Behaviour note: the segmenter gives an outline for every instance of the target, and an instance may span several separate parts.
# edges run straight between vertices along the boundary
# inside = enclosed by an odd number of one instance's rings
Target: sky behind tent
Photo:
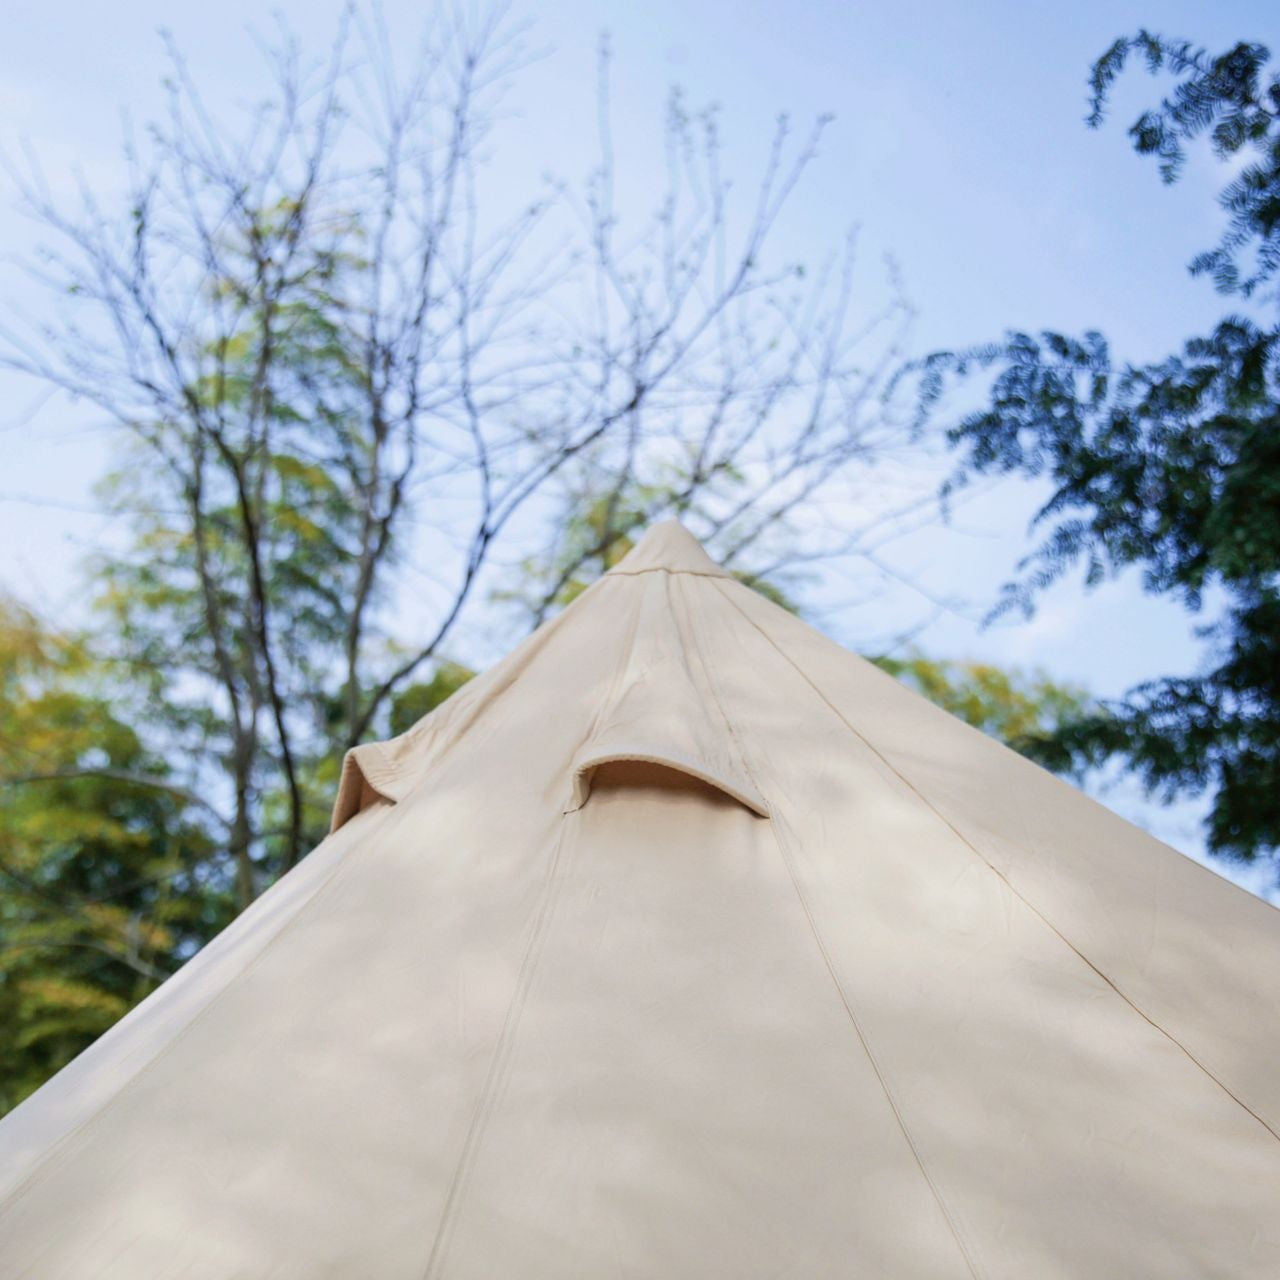
[[[835,113],[818,162],[783,227],[788,255],[817,264],[852,222],[861,226],[867,307],[883,295],[880,255],[893,253],[918,316],[911,345],[918,352],[996,337],[1006,327],[1101,328],[1126,357],[1158,357],[1224,310],[1207,283],[1189,278],[1181,265],[1217,238],[1220,167],[1198,152],[1180,186],[1164,189],[1151,163],[1132,156],[1124,128],[1158,87],[1137,73],[1122,83],[1110,126],[1094,133],[1083,125],[1088,64],[1117,36],[1144,25],[1218,49],[1245,37],[1280,46],[1280,12],[1266,3],[1085,3],[1068,6],[933,3],[776,5],[757,0],[631,4],[552,0],[538,7],[529,40],[541,52],[513,87],[489,178],[495,197],[520,200],[546,170],[580,180],[594,163],[595,46],[606,29],[614,49],[613,111],[624,207],[657,186],[663,104],[670,85],[684,85],[691,105],[718,102],[731,165],[745,177],[756,170],[778,109],[791,111],[799,126],[821,111]],[[932,653],[1036,666],[1109,695],[1150,674],[1188,668],[1199,653],[1190,622],[1172,605],[1145,599],[1134,577],[1085,595],[1074,578],[1050,593],[1034,622],[982,631],[977,620],[1025,546],[1023,534],[1036,494],[1012,483],[962,511],[951,528],[931,527],[887,546],[881,556],[885,594],[855,610],[830,610],[829,627],[850,643],[887,636],[916,619],[932,619],[916,641]],[[269,25],[262,6],[234,0],[211,7],[131,0],[104,6],[69,0],[57,6],[24,6],[9,15],[0,60],[0,143],[11,157],[28,143],[56,188],[71,190],[76,169],[98,187],[117,182],[122,112],[142,122],[157,107],[163,63],[157,29],[167,25],[216,101],[251,102],[260,87],[260,63],[245,32]],[[37,400],[37,388],[7,375],[1,382],[0,536],[10,550],[0,565],[0,581],[56,619],[71,617],[80,597],[77,560],[112,531],[93,511],[92,485],[105,467],[108,440],[82,408]],[[1194,805],[1163,815],[1122,790],[1109,799],[1184,850],[1198,851]],[[328,0],[288,0],[274,7],[318,54],[332,36],[339,5]],[[387,27],[408,44],[416,36],[424,5],[386,0]],[[20,252],[33,235],[5,200],[0,208],[0,241]],[[9,270],[2,284],[9,299],[35,298]],[[828,582],[823,600],[838,605],[842,588]],[[968,601],[939,610],[930,601]]]

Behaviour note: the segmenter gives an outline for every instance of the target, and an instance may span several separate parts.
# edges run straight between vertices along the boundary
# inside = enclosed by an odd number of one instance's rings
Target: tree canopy
[[[150,740],[184,763],[184,783],[210,797],[242,907],[321,837],[342,750],[395,727],[445,671],[463,618],[504,584],[514,585],[535,621],[566,602],[570,580],[598,572],[637,523],[678,513],[726,559],[763,578],[786,556],[789,517],[910,435],[880,399],[907,311],[899,299],[853,323],[853,242],[833,246],[822,271],[807,273],[774,245],[780,215],[805,180],[827,120],[798,133],[784,117],[761,142],[754,184],[727,173],[718,114],[671,94],[657,126],[667,179],[649,207],[621,209],[609,118],[609,47],[602,46],[598,72],[599,162],[583,184],[539,183],[514,203],[496,205],[483,176],[527,52],[520,24],[505,8],[438,16],[411,51],[392,40],[375,8],[349,7],[327,54],[311,56],[286,29],[266,51],[265,95],[248,114],[209,103],[181,52],[170,43],[166,111],[124,149],[124,200],[83,187],[79,203],[54,199],[38,170],[17,176],[46,246],[27,263],[48,308],[0,327],[0,362],[94,406],[114,428],[118,462],[101,493],[129,536],[102,549],[91,566],[100,649],[145,700]],[[591,494],[596,526],[570,562],[558,556],[564,514]],[[527,549],[565,580],[510,564]]]
[[[1218,293],[1257,305],[1222,317],[1209,331],[1156,362],[1126,363],[1101,333],[1010,333],[1002,341],[962,351],[935,353],[923,363],[923,404],[930,412],[953,381],[984,369],[993,373],[988,402],[950,427],[949,438],[960,459],[953,487],[978,475],[1008,473],[1047,479],[1053,492],[1033,521],[1043,535],[998,608],[1031,611],[1041,591],[1078,565],[1088,586],[1125,570],[1137,570],[1147,591],[1176,600],[1204,620],[1205,662],[1194,672],[1156,675],[1121,698],[1059,725],[1041,755],[1059,768],[1083,767],[1120,756],[1160,795],[1211,793],[1207,843],[1218,853],[1246,858],[1273,856],[1280,847],[1280,345],[1275,288],[1280,259],[1280,80],[1263,45],[1243,42],[1218,55],[1144,31],[1116,42],[1092,68],[1090,125],[1101,126],[1116,79],[1134,56],[1151,72],[1173,76],[1173,90],[1128,130],[1137,153],[1156,157],[1165,183],[1179,179],[1189,145],[1204,139],[1233,174],[1218,198],[1228,222],[1220,243],[1195,257],[1189,269],[1210,278]]]
[[[0,964],[0,1112],[7,1111],[173,972],[232,917],[231,885],[218,877],[202,802],[186,792],[127,720],[110,672],[91,658],[81,642],[55,634],[13,601],[0,601]]]

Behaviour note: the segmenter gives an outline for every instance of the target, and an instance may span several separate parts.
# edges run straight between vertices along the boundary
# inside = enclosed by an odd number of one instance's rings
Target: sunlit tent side
[[[0,1276],[135,1280],[157,1277],[601,1278],[612,1277],[1275,1277],[1280,1244],[1280,915],[841,649],[721,571],[677,524],[663,524],[569,609],[398,740],[360,747],[347,759],[331,837],[173,979],[0,1124]]]

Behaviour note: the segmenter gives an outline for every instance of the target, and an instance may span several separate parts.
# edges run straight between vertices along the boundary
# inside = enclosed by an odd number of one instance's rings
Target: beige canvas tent
[[[66,1280],[241,1277],[435,1280],[763,1277],[1239,1278],[1280,1276],[1280,915],[899,686],[724,574],[676,524],[662,525],[558,619],[400,739],[357,749],[347,761],[331,836],[198,958],[0,1125],[0,1276]]]

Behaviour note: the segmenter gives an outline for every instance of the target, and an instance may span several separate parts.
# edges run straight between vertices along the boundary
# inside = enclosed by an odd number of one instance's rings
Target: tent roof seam
[[[882,752],[854,726],[800,665],[726,592],[721,591],[724,598],[806,682],[846,727],[930,812],[934,814],[977,859],[1004,883],[1008,890],[1129,1007],[1174,1045],[1206,1076],[1279,1142],[1280,1132],[1241,1098],[1203,1062],[1175,1035],[1150,1015],[1111,978],[1082,952],[1056,925],[1010,881],[1007,875],[998,867]]]

